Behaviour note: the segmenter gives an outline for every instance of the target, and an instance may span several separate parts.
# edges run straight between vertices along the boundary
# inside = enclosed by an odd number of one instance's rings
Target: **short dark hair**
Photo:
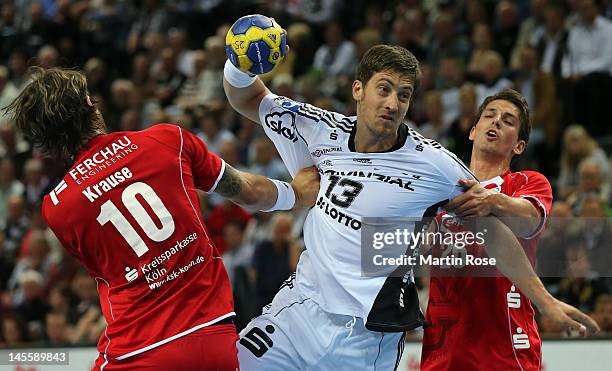
[[[40,149],[43,153],[52,157],[68,159],[76,155],[80,147],[93,137],[100,126],[101,117],[96,108],[87,104],[88,89],[85,75],[79,71],[59,68],[52,68],[45,70],[36,66],[31,70],[33,79],[10,105],[4,111],[12,115],[14,124],[34,146]]]
[[[369,48],[364,54],[356,70],[356,80],[360,81],[365,85],[375,73],[383,71],[392,71],[407,75],[407,76],[414,84],[415,90],[417,86],[421,75],[418,59],[408,50],[400,46],[380,44]]]
[[[495,94],[487,97],[479,107],[475,120],[474,125],[479,121],[483,111],[490,102],[497,100],[502,100],[507,101],[514,105],[518,109],[519,113],[520,128],[519,129],[519,140],[522,140],[528,143],[531,129],[531,117],[527,101],[520,93],[512,89],[505,89]]]

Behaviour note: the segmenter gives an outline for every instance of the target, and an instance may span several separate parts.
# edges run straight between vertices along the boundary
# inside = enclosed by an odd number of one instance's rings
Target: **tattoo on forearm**
[[[215,192],[226,198],[232,198],[238,195],[241,191],[241,178],[237,170],[233,168],[233,167],[226,163],[226,167],[224,173],[217,186]]]

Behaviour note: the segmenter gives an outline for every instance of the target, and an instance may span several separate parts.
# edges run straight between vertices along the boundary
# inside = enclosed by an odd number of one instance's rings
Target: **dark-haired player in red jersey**
[[[423,342],[421,370],[541,370],[541,343],[532,304],[510,281],[495,271],[485,272],[483,267],[459,268],[454,272],[448,269],[434,267],[431,271],[430,288]],[[527,103],[517,91],[506,90],[487,98],[479,108],[478,119],[468,136],[473,142],[470,168],[480,181],[464,181],[466,192],[450,201],[445,208],[447,214],[438,218],[440,231],[444,233],[455,229],[459,220],[451,215],[466,218],[494,216],[500,218],[516,235],[531,263],[535,264],[537,242],[552,204],[552,191],[548,180],[540,173],[533,171],[510,172],[510,163],[513,156],[522,154],[527,144],[531,125]],[[470,246],[464,253],[476,256],[486,256],[485,250],[479,246]],[[590,324],[590,331],[597,331],[597,323],[575,311],[572,317],[583,316],[581,322]],[[436,251],[444,255],[461,255],[454,246],[443,246],[450,251]]]
[[[196,189],[217,193],[254,209],[271,211],[313,205],[318,189],[318,174],[310,169],[301,172],[291,185],[263,177],[237,171],[207,149],[204,143],[179,126],[162,124],[143,131],[108,133],[102,116],[88,96],[86,79],[80,72],[58,69],[38,70],[33,80],[7,109],[14,115],[16,126],[42,151],[57,158],[70,158],[74,163],[63,179],[43,200],[43,214],[48,224],[66,249],[84,264],[97,284],[103,313],[108,325],[98,343],[99,356],[93,370],[234,370],[238,368],[236,342],[238,338],[232,320],[234,313],[230,284],[220,256],[210,239],[202,218]]]

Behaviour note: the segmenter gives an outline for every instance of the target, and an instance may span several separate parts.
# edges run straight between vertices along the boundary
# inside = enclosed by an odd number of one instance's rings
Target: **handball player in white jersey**
[[[284,283],[270,305],[241,332],[238,345],[241,370],[392,370],[397,367],[403,348],[405,332],[424,325],[413,277],[363,277],[361,270],[361,226],[363,217],[417,217],[434,216],[439,207],[462,192],[458,179],[475,179],[472,173],[452,154],[433,141],[426,139],[403,123],[420,74],[418,60],[407,50],[399,46],[377,45],[368,50],[360,61],[352,87],[352,95],[357,103],[357,117],[349,117],[272,94],[259,78],[240,71],[228,61],[224,71],[224,87],[230,103],[238,112],[261,125],[276,147],[292,175],[302,168],[315,164],[321,175],[321,186],[316,205],[309,212],[304,227],[305,250],[299,260],[296,275]],[[487,226],[488,234],[500,241],[489,247],[488,254],[497,259],[497,268],[505,275],[548,316],[562,326],[587,331],[578,321],[589,323],[577,310],[558,301],[548,294],[532,269],[516,238],[498,219],[492,218]]]

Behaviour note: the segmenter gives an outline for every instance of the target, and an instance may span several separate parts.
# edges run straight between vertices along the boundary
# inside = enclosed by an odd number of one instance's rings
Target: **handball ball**
[[[248,15],[238,19],[231,27],[226,36],[226,54],[233,65],[245,72],[258,75],[266,73],[270,71],[281,62],[286,53],[286,34],[278,24],[268,17],[256,14],[254,15]]]

